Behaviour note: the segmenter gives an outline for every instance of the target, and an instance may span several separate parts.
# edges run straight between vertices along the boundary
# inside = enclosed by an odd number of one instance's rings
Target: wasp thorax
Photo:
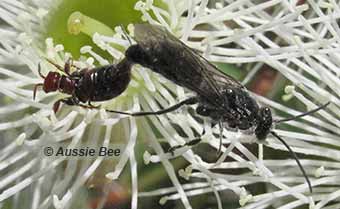
[[[266,139],[266,138],[269,133],[272,126],[272,117],[271,110],[267,107],[263,107],[265,108],[261,108],[258,112],[257,119],[257,126],[255,130],[255,134],[256,136],[259,140],[263,140]]]

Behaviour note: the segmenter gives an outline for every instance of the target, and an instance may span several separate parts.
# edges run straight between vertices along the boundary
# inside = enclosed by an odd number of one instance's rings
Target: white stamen
[[[15,141],[18,146],[24,145],[23,144],[26,138],[26,134],[24,133],[22,133],[22,135],[21,133]]]
[[[42,8],[39,8],[36,13],[37,16],[41,19],[43,19],[49,12],[49,11]]]
[[[145,166],[146,164],[147,166],[150,162],[151,154],[147,151],[145,151],[143,157]]]
[[[319,178],[324,175],[325,170],[324,166],[323,166],[319,167],[319,168],[315,170],[314,176],[317,178]]]
[[[162,197],[159,201],[159,204],[162,205],[163,205],[168,201],[168,197],[166,196]]]

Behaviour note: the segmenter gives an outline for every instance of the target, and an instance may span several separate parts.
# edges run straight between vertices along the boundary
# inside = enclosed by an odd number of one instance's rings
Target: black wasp
[[[273,120],[272,114],[270,108],[266,107],[259,107],[255,99],[250,96],[246,88],[239,82],[233,78],[221,72],[212,64],[163,28],[158,26],[147,24],[136,24],[134,32],[137,44],[130,46],[125,53],[126,57],[129,62],[139,64],[152,70],[160,74],[171,81],[198,94],[165,109],[154,112],[146,112],[128,113],[117,111],[107,111],[135,116],[163,114],[174,110],[184,105],[198,104],[196,110],[197,114],[211,118],[214,122],[219,124],[221,130],[225,127],[247,131],[254,134],[258,140],[265,140],[270,133],[284,144],[296,161],[304,176],[308,184],[310,191],[312,192],[311,184],[305,172],[296,155],[282,138],[277,133],[272,130],[273,123],[278,123],[299,118],[317,111],[325,107],[330,103],[327,103],[315,109],[300,115],[291,118],[280,120]],[[192,145],[199,142],[199,140],[193,140],[185,145]]]
[[[103,101],[108,100],[116,97],[122,93],[128,86],[131,77],[130,75],[131,67],[130,63],[126,60],[121,61],[118,65],[112,65],[102,66],[90,69],[86,68],[80,69],[73,65],[71,58],[65,63],[64,67],[60,66],[48,59],[46,60],[56,67],[61,72],[50,72],[45,76],[41,74],[40,63],[38,69],[39,74],[44,80],[44,82],[35,85],[33,93],[33,99],[35,99],[37,89],[40,85],[46,93],[58,91],[72,96],[65,98],[56,101],[53,106],[54,113],[58,110],[61,102],[70,105],[76,105],[88,108],[95,108],[90,102]],[[71,66],[77,68],[77,71],[70,73]],[[82,103],[88,103],[88,106],[81,104]]]

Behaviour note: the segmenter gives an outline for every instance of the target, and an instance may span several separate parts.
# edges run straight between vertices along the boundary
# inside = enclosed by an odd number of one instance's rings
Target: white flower
[[[197,50],[211,62],[234,63],[250,70],[243,82],[248,82],[257,71],[267,64],[293,83],[286,90],[285,99],[297,98],[309,110],[327,102],[332,102],[326,109],[298,120],[294,120],[284,123],[297,129],[288,129],[282,126],[275,127],[275,131],[286,140],[295,152],[301,154],[301,162],[313,185],[313,193],[308,193],[308,187],[293,159],[282,160],[263,152],[263,144],[258,144],[258,155],[251,152],[243,142],[248,143],[256,141],[255,137],[239,132],[224,131],[222,155],[217,161],[211,162],[188,147],[176,150],[174,157],[162,148],[160,141],[176,146],[195,138],[195,132],[201,133],[204,128],[203,143],[208,144],[213,156],[219,147],[218,128],[211,128],[206,120],[203,125],[188,111],[189,107],[164,115],[137,118],[108,113],[103,109],[111,109],[123,111],[155,111],[172,105],[193,94],[145,68],[134,66],[132,80],[127,90],[117,98],[101,103],[102,110],[93,110],[80,107],[63,105],[57,115],[53,113],[52,106],[56,100],[66,96],[60,92],[50,93],[38,92],[36,100],[32,99],[32,89],[35,84],[43,82],[37,71],[40,62],[43,76],[55,68],[43,59],[48,58],[62,66],[71,55],[61,44],[48,37],[43,45],[38,34],[45,30],[44,19],[59,2],[37,0],[33,2],[1,0],[0,5],[0,18],[5,22],[0,29],[0,78],[1,106],[0,132],[2,148],[0,152],[0,202],[13,202],[13,208],[27,208],[19,202],[25,197],[29,197],[32,208],[72,208],[76,199],[101,169],[98,168],[105,163],[104,158],[85,158],[81,161],[65,157],[51,158],[41,156],[42,149],[51,143],[64,144],[69,148],[80,146],[108,146],[113,143],[126,143],[126,148],[116,163],[112,163],[101,177],[106,177],[105,183],[119,180],[125,167],[130,167],[131,183],[131,208],[138,208],[138,200],[148,196],[158,196],[160,205],[178,199],[187,208],[193,208],[189,197],[207,194],[215,195],[217,208],[226,207],[228,199],[244,208],[292,208],[307,204],[309,208],[337,208],[340,191],[338,175],[340,171],[338,150],[340,134],[340,114],[339,27],[337,22],[340,17],[340,11],[335,1],[321,2],[308,1],[308,5],[296,1],[274,0],[255,3],[248,0],[213,3],[206,0],[196,1],[165,1],[162,8],[155,6],[153,1],[138,1],[134,8],[141,12],[143,20],[151,24],[161,25],[173,33],[189,46]],[[110,54],[110,59],[103,57],[92,46],[84,46],[79,50],[83,55],[79,60],[75,60],[75,65],[81,68],[99,66],[118,62],[125,55],[121,48],[126,49],[130,44],[120,27],[113,29],[80,13],[74,13],[69,23],[71,32],[76,33],[82,32],[90,36],[96,46]],[[161,163],[174,186],[150,191],[138,191],[138,185],[143,179],[137,178],[141,174],[136,165],[141,162],[134,154],[138,137],[153,148],[144,153],[144,164]],[[255,97],[264,106],[268,106],[278,113],[282,112],[292,116],[302,113],[263,97]],[[285,147],[273,137],[268,137],[264,145],[271,148],[287,151]],[[183,156],[190,165],[180,170],[176,170],[171,160]],[[265,189],[252,193],[253,184],[259,185],[264,182]],[[129,34],[133,37],[133,26],[129,25]],[[146,170],[151,165],[144,165]]]

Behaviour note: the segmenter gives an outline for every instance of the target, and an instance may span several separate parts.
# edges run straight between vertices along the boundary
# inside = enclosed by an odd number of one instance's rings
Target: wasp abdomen
[[[91,96],[91,101],[102,101],[106,100],[111,99],[121,94],[127,87],[130,81],[130,70],[126,69],[122,69],[117,66],[111,65],[102,68],[106,68],[96,72],[92,77],[93,78],[94,90]]]

